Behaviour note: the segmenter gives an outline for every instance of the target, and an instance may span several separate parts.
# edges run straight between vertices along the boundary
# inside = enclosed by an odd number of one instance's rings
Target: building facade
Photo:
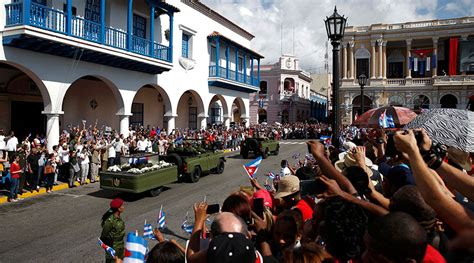
[[[282,55],[278,62],[272,65],[265,65],[260,67],[260,91],[250,95],[250,121],[252,124],[265,122],[270,123],[278,122],[281,123],[290,123],[308,120],[310,116],[311,105],[310,100],[310,88],[312,79],[310,74],[300,69],[298,59],[291,55]]]
[[[320,73],[316,74],[311,74],[312,79],[311,86],[311,92],[310,96],[311,106],[311,118],[315,119],[321,122],[327,122],[328,115],[329,109],[329,105],[331,96],[332,84],[332,74],[328,73]]]
[[[251,50],[250,45],[253,35],[198,1],[187,0],[78,0],[25,0],[21,1],[3,1],[0,10],[0,40],[0,127],[24,135],[30,132],[46,134],[50,147],[58,142],[60,131],[71,125],[75,126],[84,123],[115,129],[127,136],[130,125],[135,125],[165,128],[169,130],[176,128],[201,128],[211,123],[230,125],[231,121],[249,123],[249,94],[259,90],[258,70],[262,56]]]
[[[403,106],[414,109],[427,108],[454,108],[465,109],[469,101],[469,97],[474,94],[474,16],[454,19],[425,21],[391,24],[375,24],[368,26],[351,26],[346,28],[345,35],[342,43],[340,67],[342,84],[339,95],[339,106],[343,124],[351,124],[357,111],[360,115],[361,106],[360,97],[360,89],[357,79],[359,75],[364,74],[368,77],[368,83],[364,90],[364,110],[385,105]]]

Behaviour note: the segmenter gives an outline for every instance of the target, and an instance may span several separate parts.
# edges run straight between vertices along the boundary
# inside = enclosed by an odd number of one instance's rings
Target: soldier
[[[102,221],[101,225],[103,229],[100,237],[103,242],[107,245],[114,249],[116,253],[116,257],[123,259],[124,257],[124,246],[125,224],[119,215],[124,212],[123,200],[119,198],[116,198],[111,201],[110,205],[110,209],[102,216]],[[113,258],[110,254],[106,253],[106,263],[110,263],[115,262],[115,258]]]

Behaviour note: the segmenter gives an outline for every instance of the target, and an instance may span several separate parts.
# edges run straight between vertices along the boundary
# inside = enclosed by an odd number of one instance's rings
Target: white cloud
[[[434,19],[438,4],[436,0],[400,0],[396,1],[390,0],[200,0],[256,36],[252,43],[252,48],[265,56],[264,63],[274,63],[280,55],[281,43],[283,47],[283,53],[292,53],[293,45],[293,27],[295,31],[295,54],[300,57],[302,67],[308,70],[322,67],[324,63],[325,46],[327,38],[323,19],[333,13],[334,5],[337,5],[339,13],[348,16],[348,25],[368,25],[376,23],[394,23],[430,19]],[[283,28],[283,39],[280,43],[281,27]]]

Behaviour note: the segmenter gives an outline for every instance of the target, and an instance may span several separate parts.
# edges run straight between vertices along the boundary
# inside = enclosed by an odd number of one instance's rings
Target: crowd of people
[[[170,132],[156,127],[130,127],[130,131],[127,137],[113,130],[99,129],[94,124],[87,127],[84,122],[83,125],[71,126],[61,132],[59,144],[51,146],[52,151],[48,151],[48,143],[45,137],[39,134],[35,136],[29,135],[22,140],[18,139],[13,131],[7,135],[0,129],[0,172],[1,182],[0,189],[8,193],[8,201],[15,202],[22,199],[21,195],[29,191],[40,191],[40,187],[44,186],[49,194],[54,186],[61,182],[68,183],[69,187],[75,187],[76,180],[81,185],[98,180],[100,170],[105,171],[108,167],[120,164],[122,156],[138,153],[158,153],[165,156],[169,148],[184,147],[187,140],[195,140],[211,146],[213,150],[239,150],[241,141],[250,136],[263,136],[275,139],[295,138],[295,133],[299,136],[304,133],[303,138],[315,138],[318,132],[321,134],[329,132],[327,126],[301,123],[281,125],[254,125],[250,127],[235,125],[231,127],[215,126],[210,126],[206,129],[197,130],[183,129],[176,129]]]
[[[250,178],[250,187],[242,187],[229,195],[224,201],[219,212],[213,216],[212,224],[208,227],[205,222],[210,218],[207,202],[194,203],[194,224],[190,240],[186,247],[172,240],[165,240],[158,229],[153,230],[158,244],[149,251],[146,262],[270,262],[361,262],[365,263],[396,262],[474,262],[474,252],[474,186],[472,154],[433,143],[424,130],[398,131],[390,135],[381,130],[348,130],[344,134],[340,149],[311,139],[307,142],[309,154],[296,154],[292,157],[298,160],[298,165],[293,167],[288,160],[281,161],[280,174],[271,174],[264,184]],[[103,218],[104,226],[107,220],[118,220],[125,207],[122,200],[113,200],[110,211]],[[123,236],[105,236],[111,246],[123,244]],[[109,261],[121,262],[124,250],[120,250],[115,258],[108,256]]]

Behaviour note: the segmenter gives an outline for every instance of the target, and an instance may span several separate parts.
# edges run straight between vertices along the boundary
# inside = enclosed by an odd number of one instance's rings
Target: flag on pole
[[[113,248],[108,246],[104,243],[103,242],[100,238],[98,238],[98,242],[99,246],[100,246],[110,255],[115,258],[116,255],[114,254],[116,253],[114,249]]]
[[[321,141],[326,145],[331,145],[331,136],[320,136],[320,141]]]
[[[165,212],[163,210],[163,206],[161,206],[159,213],[158,219],[157,221],[159,229],[161,229],[165,228],[166,224],[166,220],[165,222],[166,217]]]
[[[261,156],[256,159],[244,165],[243,164],[244,169],[247,173],[248,175],[251,179],[255,179],[256,177],[256,173],[258,170],[260,164],[262,160],[262,158]]]
[[[387,127],[386,122],[387,124],[386,117],[386,109],[379,117],[379,125],[381,128],[385,128]]]
[[[188,224],[188,213],[187,211],[184,222],[182,223],[181,227],[186,233],[191,234],[192,234],[193,230],[193,225]]]
[[[124,263],[133,263],[144,262],[146,254],[147,254],[148,246],[148,241],[143,238],[144,237],[136,236],[134,232],[130,232],[127,236],[127,239],[125,244]]]
[[[276,177],[275,173],[271,172],[270,171],[267,175],[269,178],[270,179],[274,180]]]
[[[151,224],[147,224],[145,219],[144,227],[144,231],[143,238],[147,238],[152,240],[156,240],[156,238],[154,236],[153,232],[153,228]]]

